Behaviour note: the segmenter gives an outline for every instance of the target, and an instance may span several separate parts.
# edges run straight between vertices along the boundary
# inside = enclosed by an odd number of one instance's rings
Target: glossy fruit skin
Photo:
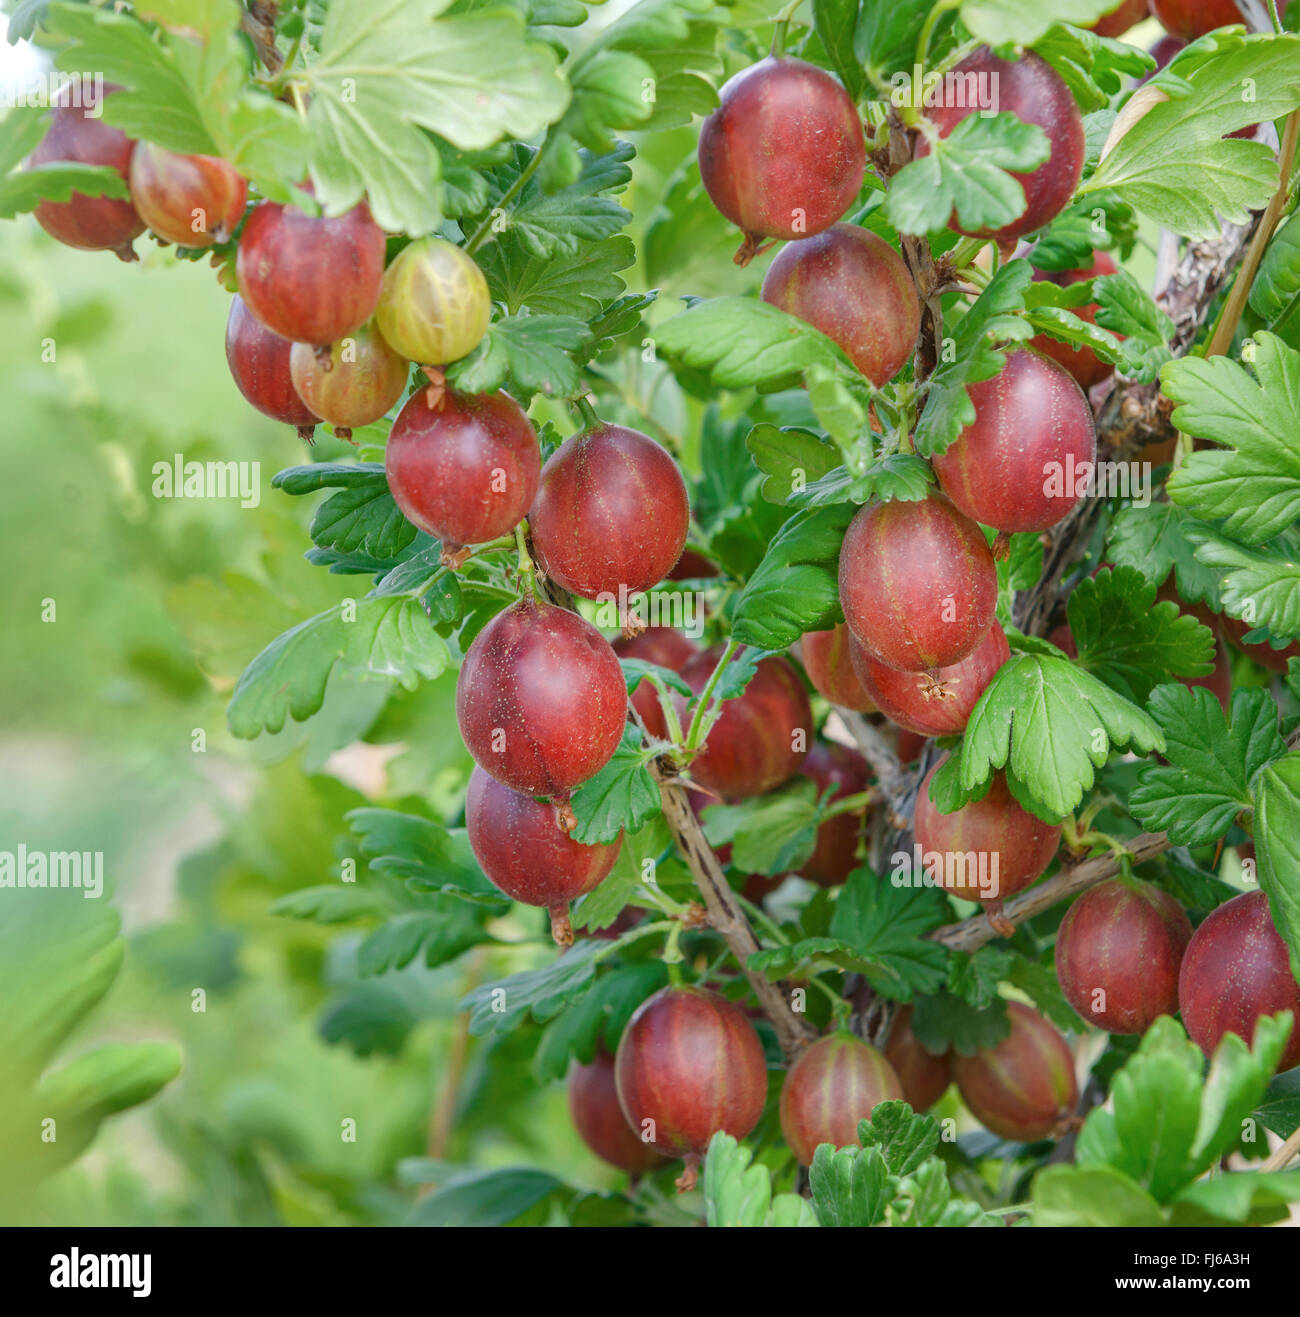
[[[698,154],[702,182],[717,209],[749,238],[803,238],[820,233],[840,218],[856,199],[865,175],[865,148],[861,122],[850,95],[829,73],[799,59],[768,57],[735,75],[721,88],[718,107],[702,125]]]
[[[1171,895],[1152,885],[1111,879],[1086,891],[1070,906],[1059,929],[1056,947],[1056,971],[1064,996],[1084,1020],[1109,1033],[1142,1034],[1159,1016],[1177,1013],[1179,968],[1193,929],[1185,911]]]
[[[1118,8],[1100,18],[1090,25],[1091,30],[1104,37],[1117,38],[1121,36],[1134,26],[1148,17],[1148,0],[1123,0]]]
[[[267,328],[293,341],[325,346],[359,329],[374,313],[384,272],[385,238],[363,203],[338,218],[312,217],[295,207],[265,201],[253,209],[246,222],[239,243],[236,266],[240,292],[251,311]]]
[[[903,671],[937,670],[960,662],[977,648],[994,619],[998,581],[992,555],[979,527],[937,492],[918,502],[869,503],[857,514],[844,537],[839,566],[839,594],[847,625],[864,648],[879,661]]]
[[[645,590],[663,580],[679,560],[689,530],[690,508],[685,482],[672,456],[650,437],[624,426],[600,424],[566,439],[545,464],[528,518],[536,557],[546,575],[572,593],[591,599],[606,597],[616,600]]]
[[[1297,1019],[1278,1067],[1279,1073],[1300,1064],[1300,986],[1292,976],[1287,947],[1273,925],[1266,895],[1258,890],[1233,898],[1213,911],[1195,931],[1183,957],[1178,990],[1180,1013],[1190,1038],[1210,1058],[1225,1033],[1232,1032],[1251,1042],[1258,1017],[1289,1009]]]
[[[533,795],[562,796],[605,766],[619,743],[627,715],[626,687],[616,655],[598,631],[575,613],[526,598],[502,611],[483,628],[464,657],[457,684],[457,717],[463,740],[478,765],[504,786]]]
[[[1244,20],[1233,0],[1150,0],[1152,13],[1171,35],[1186,41],[1192,41],[1218,28],[1242,24]],[[1279,15],[1285,12],[1285,0],[1279,0],[1278,7]]]
[[[799,871],[801,877],[828,888],[842,883],[857,865],[856,855],[865,810],[846,813],[827,820],[818,828],[814,853]],[[819,796],[829,788],[834,788],[831,802],[865,791],[871,779],[869,764],[858,751],[838,743],[818,741],[811,746],[801,770],[801,775],[810,778],[816,785]]]
[[[982,694],[1011,654],[1004,630],[995,619],[975,650],[959,663],[937,670],[933,682],[927,674],[895,670],[871,657],[860,644],[854,642],[850,653],[859,681],[879,710],[899,727],[927,738],[961,734]]]
[[[408,378],[408,364],[388,346],[372,322],[333,343],[329,350],[329,369],[323,368],[318,349],[304,343],[294,344],[290,358],[290,368],[295,389],[321,419],[344,429],[363,426],[379,419],[402,397]]]
[[[941,487],[956,506],[972,519],[1007,533],[1045,530],[1059,523],[1079,501],[1078,480],[1090,477],[1096,458],[1096,433],[1091,406],[1076,381],[1061,365],[1031,350],[1022,348],[1008,353],[1003,371],[997,376],[968,387],[976,418],[946,451],[932,460]]]
[[[131,198],[143,222],[157,236],[184,248],[204,248],[230,237],[242,217],[247,197],[247,183],[232,166],[221,157],[177,154],[149,142],[140,141],[132,155],[130,169]]]
[[[951,1082],[951,1059],[948,1053],[936,1056],[925,1049],[911,1028],[912,1006],[903,1006],[897,1013],[884,1047],[884,1055],[896,1074],[902,1087],[904,1099],[918,1112],[925,1111],[941,1098]]]
[[[767,1073],[763,1048],[754,1027],[738,1007],[707,988],[669,988],[657,992],[639,1006],[626,1026],[616,1052],[615,1075],[620,1106],[635,1134],[642,1136],[645,1121],[653,1121],[653,1145],[666,1154],[675,1156],[704,1152],[712,1135],[720,1130],[744,1140],[762,1115],[767,1093]]]
[[[1003,772],[997,771],[983,800],[970,802],[952,814],[940,814],[930,798],[930,785],[942,762],[931,769],[918,793],[914,819],[915,838],[923,852],[944,855],[944,889],[967,900],[987,902],[1004,899],[1029,886],[1047,869],[1059,846],[1062,830],[1060,826],[1051,826],[1024,810],[1010,793]],[[972,853],[987,857],[988,877],[993,880],[993,859],[997,860],[996,880],[990,892],[982,892],[977,884],[960,882],[962,875],[955,856]]]
[[[1278,673],[1286,673],[1290,657],[1300,657],[1300,641],[1295,641],[1282,650],[1275,649],[1268,643],[1245,643],[1244,637],[1257,629],[1256,625],[1223,614],[1220,619],[1225,638],[1235,648],[1268,670]]]
[[[83,106],[70,105],[71,93],[65,90],[51,110],[49,129],[30,157],[29,166],[68,162],[111,167],[129,183],[130,163],[136,142],[101,118],[88,115],[100,104],[97,95],[88,87],[82,86]],[[84,250],[113,250],[125,259],[131,259],[130,243],[145,227],[131,200],[95,197],[73,192],[67,202],[42,201],[35,209],[35,218],[46,232],[67,246]],[[108,85],[103,89],[106,96],[119,89]]]
[[[877,707],[865,689],[854,667],[851,651],[855,644],[846,623],[839,623],[832,630],[805,633],[800,642],[800,651],[805,671],[819,693],[833,704],[857,712],[875,712]]]
[[[1073,1058],[1064,1037],[1048,1020],[1020,1002],[1006,1002],[1012,1032],[992,1049],[983,1050],[968,1058],[954,1052],[951,1065],[964,1102],[979,1122],[1004,1139],[1029,1143],[1052,1136],[1065,1119],[1074,1112],[1078,1097]]]
[[[319,419],[296,392],[291,376],[290,361],[293,344],[268,330],[251,315],[242,299],[237,295],[232,298],[227,324],[225,344],[227,361],[236,385],[247,401],[265,415],[275,420],[299,427],[314,427]]]
[[[568,1081],[568,1099],[572,1120],[582,1140],[598,1157],[617,1168],[636,1175],[651,1171],[665,1164],[665,1158],[652,1144],[644,1143],[629,1125],[618,1102],[614,1056],[601,1047],[588,1065],[575,1062],[570,1069]]]
[[[705,788],[733,800],[762,794],[783,784],[802,767],[815,728],[806,690],[791,663],[775,655],[761,661],[742,695],[723,703],[721,716],[710,731],[704,747],[691,762],[690,772],[693,779]],[[696,655],[681,670],[682,678],[696,695],[704,690],[722,652],[718,646]],[[674,701],[684,732],[691,721],[685,697],[675,692]],[[795,749],[796,737],[801,732],[804,749]]]
[[[466,826],[471,848],[489,880],[506,895],[524,904],[546,908],[568,903],[596,887],[609,873],[621,848],[621,836],[612,843],[588,845],[579,843],[557,825],[554,807],[499,783],[479,766],[471,774],[466,800]]]
[[[955,74],[996,77],[998,111],[1014,113],[1022,122],[1039,125],[1048,136],[1051,153],[1047,161],[1030,174],[1012,174],[1023,186],[1027,207],[1017,219],[1000,229],[969,232],[957,224],[955,214],[948,226],[957,232],[1004,242],[1038,230],[1048,223],[1069,204],[1079,184],[1085,155],[1084,129],[1080,112],[1064,80],[1040,57],[1030,52],[1013,61],[999,59],[982,46],[956,66]],[[940,106],[925,111],[946,139],[960,122],[979,109],[969,106]],[[929,153],[922,142],[919,154]]]
[[[814,326],[841,346],[860,372],[879,388],[895,377],[914,351],[920,328],[920,305],[912,277],[902,257],[879,236],[854,224],[836,223],[820,234],[787,244],[774,259],[763,281],[761,299]]]
[[[635,659],[679,672],[699,651],[699,647],[683,633],[671,627],[654,627],[647,630],[634,637],[616,640],[613,645],[615,653],[621,658]],[[657,692],[650,682],[642,680],[630,697],[632,704],[651,735],[663,739],[667,737],[668,730]]]
[[[430,405],[427,390],[419,390],[409,398],[394,422],[388,440],[385,463],[388,485],[401,511],[413,524],[442,540],[447,548],[483,543],[510,533],[529,509],[539,484],[541,465],[537,438],[527,417],[517,403],[504,392],[480,395],[459,394],[447,389]]]
[[[837,1147],[858,1146],[858,1126],[882,1101],[903,1100],[903,1087],[882,1052],[847,1032],[836,1032],[809,1045],[799,1054],[786,1075],[780,1099],[780,1121],[784,1139],[801,1164],[809,1167],[819,1144],[829,1143]]]
[[[1098,357],[1089,347],[1077,348],[1041,333],[1030,340],[1030,346],[1063,367],[1085,391],[1109,379],[1114,374],[1114,366]],[[1075,270],[1051,273],[1039,272],[1035,275],[1036,280],[1046,280],[1063,287],[1090,279],[1117,274],[1118,268],[1106,252],[1096,251],[1091,266]],[[1090,303],[1073,309],[1073,314],[1093,325],[1100,304]]]
[[[439,237],[425,237],[410,244],[395,258],[385,274],[377,311],[379,328],[393,349],[414,362],[442,366],[468,355],[484,337],[490,320],[491,302],[486,279],[473,258],[457,246]]]

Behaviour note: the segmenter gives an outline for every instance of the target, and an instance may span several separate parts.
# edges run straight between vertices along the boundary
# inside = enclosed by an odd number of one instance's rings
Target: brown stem
[[[1029,919],[1065,899],[1116,875],[1120,870],[1120,859],[1112,852],[1065,866],[1050,879],[1008,900],[1000,912],[1000,917],[1014,925]],[[953,950],[973,951],[998,936],[988,917],[982,913],[959,923],[945,926],[928,935]],[[1170,849],[1171,843],[1165,834],[1146,833],[1132,840],[1126,848],[1134,865],[1139,865]]]
[[[837,712],[852,733],[862,754],[871,767],[892,815],[905,820],[909,815],[913,785],[907,772],[901,765],[895,751],[879,728],[870,722],[861,714],[837,706]]]
[[[276,45],[276,29],[278,0],[249,0],[248,7],[241,17],[241,28],[250,37],[258,57],[271,75],[277,74],[283,66],[283,58]]]
[[[783,1051],[789,1059],[816,1036],[810,1022],[791,1008],[789,989],[767,979],[765,975],[748,967],[748,959],[762,949],[689,803],[686,791],[657,760],[650,768],[660,788],[664,814],[677,845],[688,864],[708,910],[710,926],[725,940],[776,1032]]]
[[[1207,357],[1224,354],[1232,343],[1256,276],[1274,232],[1289,203],[1291,174],[1300,137],[1300,111],[1295,111],[1287,118],[1280,153],[1280,184],[1263,216],[1228,298],[1216,329],[1206,351]]]
[[[1262,1172],[1275,1172],[1283,1170],[1294,1156],[1300,1155],[1300,1126],[1288,1138],[1263,1164],[1260,1168]]]

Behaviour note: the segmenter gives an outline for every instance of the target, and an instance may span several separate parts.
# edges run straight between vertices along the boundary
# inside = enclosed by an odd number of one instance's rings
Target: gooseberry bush
[[[796,0],[783,8],[693,0],[639,0],[608,13],[579,1],[171,0],[101,5],[24,2],[9,31],[48,43],[61,70],[103,72],[97,95],[9,111],[2,213],[29,212],[60,243],[130,259],[147,239],[174,246],[178,279],[217,278],[231,294],[226,360],[247,403],[317,444],[274,480],[281,499],[314,499],[306,557],[356,589],[252,654],[229,696],[229,731],[249,742],[313,720],[327,737],[402,740],[446,767],[440,790],[388,795],[338,821],[340,871],[278,903],[278,915],[361,929],[360,968],[380,982],[418,959],[458,983],[480,1087],[449,1062],[451,1103],[498,1103],[502,1125],[563,1084],[589,1163],[539,1148],[545,1168],[478,1166],[472,1141],[404,1170],[419,1223],[906,1225],[1268,1224],[1298,1201],[1300,912],[1300,227],[1296,198],[1300,42],[1274,4],[1093,0]],[[381,692],[367,721],[343,707],[363,687]],[[454,672],[455,705],[417,698]],[[333,1035],[371,1051],[361,1018]]]

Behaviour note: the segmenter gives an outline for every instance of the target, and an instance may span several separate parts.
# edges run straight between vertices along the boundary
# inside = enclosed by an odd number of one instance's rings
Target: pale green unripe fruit
[[[386,270],[376,315],[381,334],[391,347],[412,362],[429,365],[444,365],[468,355],[486,334],[490,316],[490,296],[483,273],[471,257],[457,246],[439,237],[427,237],[409,244]]]

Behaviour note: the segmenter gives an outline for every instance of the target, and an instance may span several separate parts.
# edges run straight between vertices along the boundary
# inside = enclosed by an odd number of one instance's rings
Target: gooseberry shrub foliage
[[[24,0],[9,35],[41,37],[62,69],[103,71],[105,139],[86,157],[46,141],[49,112],[20,106],[6,117],[0,216],[32,211],[57,239],[129,255],[145,222],[129,212],[135,175],[211,182],[218,221],[175,254],[209,263],[233,293],[230,367],[248,402],[320,442],[273,482],[284,499],[312,499],[307,559],[357,588],[252,654],[229,698],[229,731],[250,742],[308,724],[317,756],[358,739],[420,747],[444,776],[339,820],[341,871],[281,901],[279,915],[360,929],[358,967],[381,983],[417,959],[462,983],[469,1030],[503,1120],[570,1073],[575,1125],[629,1179],[512,1169],[407,1165],[407,1181],[436,1180],[414,1222],[997,1225],[1006,1206],[1034,1224],[1201,1224],[1275,1221],[1300,1197],[1300,1175],[1253,1165],[1300,1124],[1288,1039],[1300,960],[1300,413],[1300,222],[1293,209],[1300,37],[1220,29],[1183,50],[1162,73],[1135,34],[1097,35],[1111,0],[815,0],[774,13],[746,1],[640,0],[610,17],[578,0],[256,2],[165,0],[120,7]],[[1176,1020],[1214,988],[1176,977],[1185,934],[1245,889],[1268,903],[1213,960],[1268,979],[1207,1058]],[[1000,858],[1016,892],[915,881],[913,817],[948,853]],[[330,1036],[362,1052],[414,1045],[412,1026],[356,1010]],[[1073,917],[1068,972],[1058,980],[1054,944],[1071,899],[1107,880],[1108,923]],[[1008,74],[1002,107],[945,102],[963,71]],[[692,635],[661,644],[631,636],[653,603]],[[1225,638],[1234,644],[1230,692],[1202,689]],[[835,776],[814,769],[832,741],[859,766]],[[1134,985],[1158,936],[1165,985]],[[688,1045],[708,1059],[679,1077],[664,1060]],[[825,1084],[837,1110],[833,1131],[816,1126]],[[994,1159],[1007,1175],[951,1177]],[[663,1118],[653,1155],[634,1141]],[[134,172],[122,140],[150,146]]]

